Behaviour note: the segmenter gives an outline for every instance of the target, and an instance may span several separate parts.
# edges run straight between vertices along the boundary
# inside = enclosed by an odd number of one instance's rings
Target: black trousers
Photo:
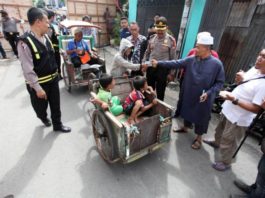
[[[3,58],[6,58],[6,54],[2,46],[2,45],[0,41],[0,52]]]
[[[58,67],[58,72],[61,76],[61,58],[59,50],[59,48],[57,49],[55,49],[55,57],[56,63]]]
[[[36,114],[39,119],[44,120],[47,118],[47,111],[48,105],[50,106],[52,123],[54,128],[59,127],[62,125],[61,119],[60,100],[60,95],[58,81],[58,76],[57,78],[53,80],[50,82],[41,84],[41,86],[46,93],[47,97],[47,100],[38,98],[36,94],[36,91],[27,84],[27,89],[30,95],[31,103],[34,110]]]
[[[265,155],[264,153],[260,160],[258,167],[258,174],[256,180],[256,182],[253,186],[252,184],[252,189],[250,194],[248,194],[247,198],[265,198]]]
[[[175,114],[174,116],[178,117],[180,115],[182,104],[184,91],[182,85],[184,78],[182,77],[179,81],[179,85],[180,89],[179,93],[179,97],[176,108]]]
[[[164,100],[165,92],[167,84],[167,76],[169,71],[168,70],[168,69],[163,68],[159,68],[155,69],[150,67],[147,70],[147,76],[146,74],[147,80],[147,82],[150,87],[151,85],[153,89],[156,90],[157,98],[163,101]]]
[[[19,33],[10,33],[6,32],[4,33],[7,40],[12,48],[13,51],[16,56],[18,56],[17,48],[17,44]]]
[[[194,129],[195,134],[200,135],[204,135],[202,134],[207,133],[208,127],[208,123],[207,125],[199,124],[195,124],[195,131]],[[184,126],[190,128],[192,127],[192,123],[186,120],[184,120]]]

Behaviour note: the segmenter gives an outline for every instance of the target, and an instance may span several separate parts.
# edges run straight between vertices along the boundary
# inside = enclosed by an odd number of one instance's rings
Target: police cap
[[[167,28],[167,19],[164,17],[159,17],[157,21],[155,23],[155,29],[158,30],[166,30]]]

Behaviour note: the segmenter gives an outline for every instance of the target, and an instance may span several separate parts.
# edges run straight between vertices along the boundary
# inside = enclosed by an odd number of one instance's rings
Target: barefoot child
[[[148,110],[152,107],[157,104],[157,100],[155,99],[152,100],[151,103],[146,99],[144,95],[148,89],[152,94],[153,92],[153,91],[151,87],[148,87],[147,82],[145,77],[140,76],[136,76],[133,80],[133,83],[134,89],[126,98],[124,103],[123,104],[123,111],[128,115],[130,115],[128,122],[129,124],[133,124],[136,122],[138,122],[138,116],[139,116]]]

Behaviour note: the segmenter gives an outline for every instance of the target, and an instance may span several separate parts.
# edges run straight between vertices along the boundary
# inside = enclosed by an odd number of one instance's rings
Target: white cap
[[[199,32],[197,35],[197,39],[198,41],[199,37],[204,35],[211,36],[211,33],[209,32]]]
[[[82,28],[78,27],[73,29],[73,33],[74,35],[78,33],[82,32]]]
[[[213,38],[209,32],[202,32],[198,34],[197,37],[197,44],[208,45],[213,45],[214,38]]]

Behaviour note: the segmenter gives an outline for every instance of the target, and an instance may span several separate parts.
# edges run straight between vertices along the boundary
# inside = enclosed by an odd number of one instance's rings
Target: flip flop
[[[201,145],[202,143],[196,139],[195,139],[192,144],[192,146],[191,144],[192,149],[197,150],[201,148]]]
[[[216,162],[212,164],[212,167],[217,170],[220,171],[225,171],[231,168],[231,165],[227,165],[222,162]]]
[[[214,140],[209,140],[205,139],[202,141],[206,144],[207,144],[212,147],[216,149],[219,148],[219,145],[216,144]]]
[[[183,129],[185,128],[176,129],[178,128],[173,128],[173,132],[176,133],[186,133],[189,132]]]

